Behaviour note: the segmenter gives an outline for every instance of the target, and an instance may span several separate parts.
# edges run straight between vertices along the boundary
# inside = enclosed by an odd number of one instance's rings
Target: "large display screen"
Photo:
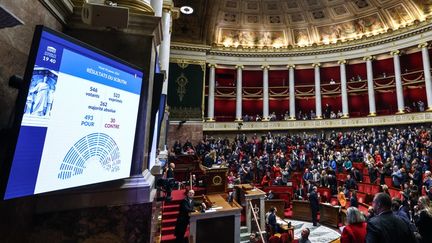
[[[27,96],[11,166],[11,170],[4,197],[8,199],[118,179],[128,177],[130,173],[143,75],[142,71],[133,66],[71,38],[38,25],[36,30],[26,73],[25,78]]]

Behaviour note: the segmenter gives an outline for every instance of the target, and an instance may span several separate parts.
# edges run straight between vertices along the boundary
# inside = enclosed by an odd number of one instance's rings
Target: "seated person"
[[[272,191],[273,190],[269,190],[266,196],[266,200],[270,200],[274,199],[274,195]]]

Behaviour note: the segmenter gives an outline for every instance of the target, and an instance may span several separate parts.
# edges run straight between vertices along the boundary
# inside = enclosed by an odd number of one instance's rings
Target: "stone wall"
[[[6,9],[24,22],[24,25],[17,26],[12,28],[8,28],[0,29],[0,108],[0,130],[8,126],[9,118],[14,108],[15,99],[18,91],[9,87],[8,84],[9,77],[15,74],[23,77],[32,40],[35,25],[42,24],[53,29],[61,31],[62,27],[60,23],[53,16],[39,1],[31,0],[0,0],[0,4]]]
[[[170,122],[168,129],[167,140],[168,149],[172,148],[172,147],[176,140],[179,140],[182,145],[186,142],[186,139],[189,139],[192,143],[194,145],[198,144],[199,141],[202,140],[203,136],[203,126],[201,122],[188,123],[188,122],[182,124],[178,122]]]
[[[23,230],[11,231],[2,235],[2,242],[98,242],[104,243],[125,242],[141,242],[145,243],[150,242],[150,238],[149,234],[152,222],[149,217],[152,213],[152,203],[146,203],[144,204],[118,206],[110,206],[73,210],[35,215],[28,226]],[[23,234],[18,233],[23,232]]]

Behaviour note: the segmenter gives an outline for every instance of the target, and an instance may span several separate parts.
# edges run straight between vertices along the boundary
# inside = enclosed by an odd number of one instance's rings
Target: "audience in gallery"
[[[343,117],[343,113],[339,110],[336,111],[332,109],[331,105],[327,104],[323,108],[323,119],[338,119]],[[425,112],[425,103],[420,100],[416,102],[412,102],[412,105],[407,104],[403,110],[408,113],[415,112]],[[301,110],[298,110],[296,117],[297,120],[308,120],[317,119],[316,114],[314,110],[310,110],[310,112],[306,113]],[[273,121],[286,121],[290,120],[289,112],[287,111],[283,114],[278,115],[275,111],[269,114],[268,120]],[[242,119],[245,122],[261,121],[264,119],[258,114],[254,115],[256,116],[245,114]]]
[[[233,140],[226,138],[217,138],[206,135],[195,147],[189,143],[182,145],[178,140],[170,151],[171,155],[187,154],[192,149],[197,156],[202,157],[203,165],[209,167],[216,165],[226,165],[230,171],[228,179],[232,184],[241,183],[252,183],[263,186],[277,185],[284,186],[294,173],[303,173],[303,183],[296,188],[294,197],[298,199],[307,200],[307,196],[314,186],[331,188],[333,196],[337,194],[337,184],[336,175],[343,172],[347,174],[345,182],[339,190],[338,198],[339,202],[351,201],[353,191],[357,190],[357,184],[362,181],[363,172],[354,167],[352,163],[362,163],[366,166],[371,183],[381,184],[383,193],[388,194],[388,187],[399,188],[401,193],[401,199],[397,211],[403,210],[404,213],[398,212],[396,216],[406,214],[409,222],[413,225],[411,231],[416,231],[427,240],[421,242],[432,242],[424,225],[430,225],[431,214],[430,199],[432,195],[432,179],[430,169],[432,151],[431,132],[431,124],[411,126],[407,125],[395,127],[367,128],[355,129],[348,131],[326,131],[310,134],[305,132],[296,134],[289,133],[283,134],[274,134],[269,132],[260,137],[255,134],[249,137],[244,134],[237,134]],[[378,211],[371,206],[366,217],[369,221],[378,216],[384,211]],[[391,185],[386,185],[385,177],[391,177]],[[391,201],[388,210],[392,209]]]

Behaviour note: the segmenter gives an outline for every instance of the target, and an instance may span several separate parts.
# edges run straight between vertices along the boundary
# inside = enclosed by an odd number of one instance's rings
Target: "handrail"
[[[249,201],[250,206],[250,210],[252,210],[253,216],[254,219],[256,224],[257,224],[258,229],[261,239],[262,242],[265,242],[259,222],[258,222],[256,214],[254,210],[253,211],[253,206],[251,201]],[[262,218],[261,220],[263,220]]]

